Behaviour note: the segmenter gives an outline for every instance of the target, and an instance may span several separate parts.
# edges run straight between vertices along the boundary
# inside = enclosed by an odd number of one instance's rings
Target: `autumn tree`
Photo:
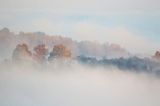
[[[29,50],[27,45],[25,44],[18,44],[14,50],[12,56],[12,60],[15,61],[29,60],[32,58],[32,54]]]
[[[48,50],[44,44],[40,44],[42,45],[39,45],[35,47],[34,46],[34,51],[35,51],[34,55],[33,55],[35,60],[40,63],[42,63],[46,61],[46,57],[48,53]]]
[[[70,58],[71,56],[71,51],[66,48],[63,44],[58,44],[60,45],[55,45],[53,48],[52,52],[50,54],[49,59],[48,57],[49,61],[54,59],[55,58]]]
[[[155,56],[154,54],[153,58],[158,59],[160,60],[160,51],[156,51]]]

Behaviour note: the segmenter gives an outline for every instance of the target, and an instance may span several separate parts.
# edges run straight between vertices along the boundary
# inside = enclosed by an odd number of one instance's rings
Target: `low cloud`
[[[112,0],[114,1],[106,0],[80,0],[82,1],[74,0],[58,0],[60,1],[52,0],[39,0],[38,2],[35,0],[22,0],[24,1],[19,0],[9,1],[11,0],[0,1],[0,9],[9,10],[29,10],[33,11],[38,10],[45,10],[63,12],[70,11],[68,12],[85,12],[88,11],[89,13],[94,11],[95,12],[101,12],[101,11],[105,12],[114,11],[117,13],[120,11],[130,12],[137,11],[143,11],[141,12],[150,11],[158,11],[159,7],[159,3],[160,4],[158,0],[152,0],[154,1],[148,0],[129,0],[131,1],[125,0]]]
[[[0,72],[0,106],[6,106],[10,105],[15,106],[54,106],[95,106],[99,105],[104,106],[108,105],[113,106],[159,106],[160,104],[159,97],[160,99],[160,79],[149,75],[132,73],[116,69],[116,68],[91,67],[87,67],[76,63],[72,63],[71,66],[67,66],[67,67],[60,65],[54,68],[49,66],[44,68],[39,69],[35,68],[19,66],[18,64],[13,68],[9,69],[9,67],[1,69]]]
[[[122,47],[126,48],[131,52],[136,53],[140,53],[153,54],[153,50],[154,51],[158,49],[160,44],[156,42],[154,42],[141,35],[136,35],[138,34],[134,33],[125,27],[122,26],[118,27],[106,27],[106,26],[94,23],[84,22],[80,22],[74,25],[73,29],[75,39],[84,40],[93,40],[101,42],[105,42],[107,41],[112,43],[121,44]]]

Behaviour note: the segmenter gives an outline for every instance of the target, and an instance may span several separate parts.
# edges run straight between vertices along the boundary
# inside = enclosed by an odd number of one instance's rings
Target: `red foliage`
[[[43,63],[41,62],[45,61],[47,53],[48,55],[48,50],[44,44],[40,44],[42,45],[39,45],[35,47],[34,48],[35,54],[34,55],[34,59],[38,62]]]

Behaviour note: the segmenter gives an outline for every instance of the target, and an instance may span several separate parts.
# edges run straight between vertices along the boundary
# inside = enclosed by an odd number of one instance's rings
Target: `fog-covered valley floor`
[[[136,73],[128,71],[124,71],[113,67],[95,67],[85,66],[78,63],[72,63],[72,65],[66,66],[59,65],[55,67],[49,66],[37,68],[33,68],[20,65],[14,66],[12,67],[8,66],[1,68],[0,73],[0,106],[160,106],[160,79],[152,75],[144,73]]]
[[[0,106],[160,106],[160,0],[0,0]]]

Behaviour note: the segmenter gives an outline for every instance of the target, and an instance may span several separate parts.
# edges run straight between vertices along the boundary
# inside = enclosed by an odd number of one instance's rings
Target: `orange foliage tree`
[[[29,50],[27,45],[25,44],[18,44],[14,50],[12,56],[12,60],[18,61],[21,60],[28,60],[32,58],[32,54]]]
[[[71,51],[67,49],[64,45],[60,44],[59,45],[55,45],[53,48],[52,52],[50,54],[49,58],[47,59],[51,60],[55,58],[70,58],[71,56]]]

